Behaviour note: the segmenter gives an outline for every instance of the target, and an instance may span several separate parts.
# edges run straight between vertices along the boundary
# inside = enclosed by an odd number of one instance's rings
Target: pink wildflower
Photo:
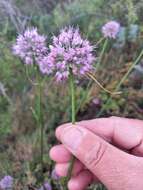
[[[105,24],[102,28],[102,32],[105,38],[106,37],[115,39],[120,29],[120,24],[118,22],[114,21],[109,21],[109,22]]]
[[[5,176],[2,180],[1,178],[0,184],[0,188],[3,190],[5,190],[10,189],[8,190],[12,189],[13,183],[13,178],[10,176]]]
[[[36,28],[31,28],[33,29],[27,29],[23,34],[19,34],[19,36],[17,38],[16,43],[13,47],[13,53],[17,56],[21,58],[24,62],[26,64],[33,64],[35,60],[36,64],[38,64],[39,60],[47,53],[46,41],[46,37],[42,35],[39,35]]]
[[[92,53],[93,51],[93,46],[91,46],[88,40],[82,39],[81,35],[80,34],[79,29],[75,29],[71,27],[67,28],[67,26],[65,29],[61,30],[61,32],[58,37],[54,36],[53,39],[53,43],[50,47],[50,51],[48,56],[44,57],[39,63],[40,69],[43,74],[47,74],[54,73],[57,81],[62,81],[67,79],[69,75],[69,68],[71,67],[73,71],[74,75],[79,75],[77,76],[85,75],[87,71],[91,71],[93,67],[92,66],[94,59],[95,59]]]

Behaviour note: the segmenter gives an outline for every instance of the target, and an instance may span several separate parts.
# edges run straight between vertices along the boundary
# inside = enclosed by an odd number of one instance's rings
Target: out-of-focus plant
[[[136,23],[137,19],[138,20],[137,14],[136,10],[137,12],[136,7],[135,5],[134,7],[134,4],[132,0],[126,0],[126,4],[128,12],[127,16],[128,22],[129,24],[133,24]]]
[[[39,67],[38,65],[40,61],[47,53],[46,41],[46,37],[38,34],[37,29],[33,28],[34,29],[27,29],[23,34],[19,34],[19,35],[17,38],[16,44],[13,47],[13,52],[16,56],[20,57],[24,64],[26,71],[25,73],[27,77],[32,83],[32,84],[36,86],[37,95],[37,99],[36,104],[37,104],[37,108],[36,110],[32,109],[33,115],[35,118],[38,126],[40,130],[40,134],[41,154],[41,176],[43,176],[43,172],[44,164],[43,157],[44,151],[43,153],[44,143],[44,125],[43,120],[42,101],[42,90],[43,80],[40,75],[39,72]],[[33,70],[36,74],[36,82],[31,80],[29,74],[29,68],[31,65]]]
[[[126,74],[125,72],[125,74],[121,79],[117,85],[115,89],[116,90],[118,91],[119,90],[121,86],[127,78],[131,72],[134,68],[136,64],[140,61],[143,55],[143,49],[138,56],[132,64],[130,68],[128,70]],[[113,98],[110,97],[100,111],[98,115],[99,117],[103,112],[105,108],[106,110],[106,106],[109,106],[107,105],[111,103],[111,99]]]

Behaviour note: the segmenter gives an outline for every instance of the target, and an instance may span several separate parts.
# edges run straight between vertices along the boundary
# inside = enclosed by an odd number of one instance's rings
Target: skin
[[[70,160],[72,155],[73,155],[77,158],[73,168],[72,177],[68,183],[69,190],[83,190],[87,188],[89,184],[101,181],[109,190],[143,190],[143,121],[139,120],[122,118],[114,117],[108,118],[103,118],[86,121],[82,121],[73,126],[70,124],[65,124],[57,128],[56,133],[56,137],[62,144],[53,147],[50,151],[50,156],[56,163],[55,169],[57,173],[61,176],[66,176]]]

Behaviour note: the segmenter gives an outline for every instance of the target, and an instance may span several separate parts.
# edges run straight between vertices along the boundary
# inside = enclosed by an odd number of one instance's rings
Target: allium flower
[[[52,189],[51,185],[47,182],[38,190],[52,190]]]
[[[13,178],[10,176],[5,176],[2,180],[1,178],[0,184],[0,188],[3,190],[11,190],[13,185]]]
[[[55,180],[59,180],[60,178],[60,176],[56,173],[55,169],[52,171],[51,178]]]
[[[90,45],[89,41],[82,39],[78,29],[75,29],[71,27],[67,28],[67,26],[65,29],[61,30],[61,32],[58,37],[54,36],[53,39],[53,43],[50,47],[50,52],[48,56],[44,57],[40,63],[39,62],[40,69],[43,74],[47,74],[54,73],[57,81],[62,81],[68,78],[69,74],[69,68],[71,67],[73,71],[74,75],[78,75],[79,76],[87,74],[85,73],[92,70],[92,64],[94,60],[93,53],[92,55],[93,50],[93,46]]]
[[[17,56],[21,58],[24,62],[26,64],[33,64],[35,60],[36,63],[38,63],[41,58],[47,53],[46,41],[46,37],[42,35],[39,35],[36,28],[31,28],[33,29],[28,28],[24,33],[19,35],[16,41],[16,43],[13,47],[13,53]]]
[[[111,21],[107,23],[102,27],[102,32],[105,38],[106,37],[115,39],[120,29],[120,24],[118,22],[114,21]]]

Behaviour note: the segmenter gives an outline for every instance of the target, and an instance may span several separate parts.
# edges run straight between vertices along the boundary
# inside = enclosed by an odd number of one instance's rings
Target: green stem
[[[72,115],[72,124],[75,124],[76,120],[76,119],[75,116],[76,118],[75,114],[76,116],[75,111],[75,91],[74,78],[73,73],[71,67],[70,69],[70,83],[71,97],[71,101]]]
[[[99,59],[97,63],[96,67],[97,71],[100,65],[104,54],[108,44],[108,38],[106,38],[103,45]]]
[[[44,137],[43,139],[44,135],[44,126],[43,122],[42,107],[42,87],[40,82],[39,87],[39,106],[40,104],[39,108],[40,106],[39,115],[39,123],[41,130],[41,143],[40,141],[41,147],[41,167],[43,173],[43,168],[44,166],[43,161],[44,147]]]
[[[70,76],[69,75],[70,85],[71,97],[71,101],[72,115],[71,113],[72,119],[71,117],[72,121],[72,124],[75,124],[76,120],[76,115],[75,100],[75,88],[74,81],[74,77],[73,73],[72,68],[69,68]],[[75,160],[75,158],[73,155],[72,158],[70,162],[70,165],[68,169],[68,175],[67,173],[66,183],[70,180],[72,173],[73,168]],[[68,187],[64,187],[65,189]]]
[[[43,85],[40,74],[39,73],[39,68],[35,65],[37,64],[34,64],[34,68],[33,66],[35,72],[36,78],[36,83],[31,80],[29,76],[29,71],[26,65],[26,74],[27,78],[31,83],[33,85],[36,87],[36,107],[37,105],[36,109],[33,109],[31,106],[31,109],[33,116],[36,121],[37,127],[40,131],[40,135],[39,133],[40,139],[40,155],[41,171],[41,177],[42,181],[44,177],[43,175],[44,161],[43,162],[44,146],[44,123],[43,118],[42,101],[42,87]],[[38,140],[39,142],[39,138],[38,136]]]
[[[97,47],[105,38],[106,37],[102,37],[102,39],[101,37],[99,41],[96,41],[98,42],[94,45]]]
[[[118,84],[115,89],[115,91],[118,91],[119,90],[121,86],[127,78],[128,76],[134,68],[135,66],[140,60],[143,55],[143,49],[137,58],[133,63],[127,72],[122,78]],[[103,113],[109,103],[112,99],[112,97],[110,97],[106,102],[105,104],[100,111],[97,116],[98,117]]]
[[[37,86],[38,106],[38,127],[40,130],[40,155],[41,171],[41,177],[43,180],[43,173],[44,163],[43,159],[44,149],[44,127],[43,118],[42,103],[42,83],[41,78],[38,71],[37,72],[37,84],[38,82]]]

